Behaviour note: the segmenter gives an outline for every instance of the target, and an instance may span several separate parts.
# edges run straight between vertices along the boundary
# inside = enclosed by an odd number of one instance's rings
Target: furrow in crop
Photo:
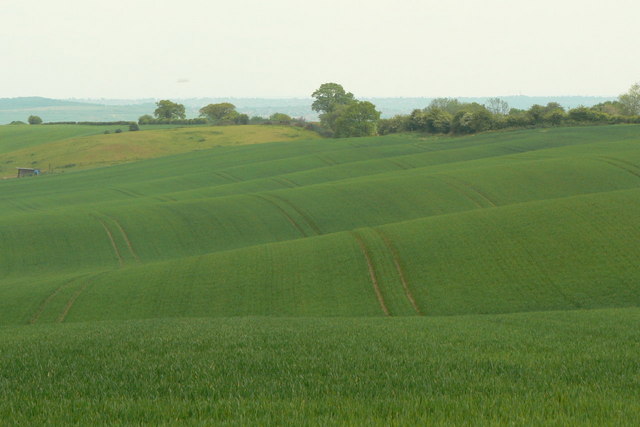
[[[228,174],[221,172],[215,172],[214,174],[227,181],[232,183],[236,183],[240,181],[232,177]]]
[[[66,318],[69,312],[80,295],[85,291],[89,284],[89,282],[87,282],[79,288],[72,296],[67,303],[63,311],[60,315],[57,320],[57,322],[62,323]]]
[[[117,220],[112,218],[112,220],[116,225],[120,232],[132,256],[139,262],[141,262],[141,261],[134,249],[130,240],[127,234],[122,226]]]
[[[616,159],[608,157],[600,156],[599,160],[610,165],[625,171],[637,177],[640,177],[640,173],[636,171],[631,168],[638,169],[635,165]]]
[[[325,153],[322,157],[332,164],[333,165],[338,165],[338,162],[334,160]]]
[[[103,227],[110,241],[117,258],[121,267],[124,265],[124,260],[120,252],[112,234],[108,227],[104,221],[98,218],[97,218]]]
[[[232,182],[242,182],[242,179],[239,178],[227,172],[224,172],[223,171],[219,172],[220,175],[228,177]]]
[[[256,194],[253,196],[264,201],[265,201],[276,208],[300,234],[304,237],[308,237],[304,230],[300,226],[283,208],[273,201],[261,195]]]
[[[294,186],[289,182],[279,177],[275,177],[270,179],[278,184],[287,188],[293,188]]]
[[[137,198],[142,197],[141,195],[130,190],[126,190],[119,188],[113,188],[111,189],[122,194],[129,197],[133,198]]]
[[[602,157],[607,158],[614,161],[628,166],[636,170],[640,170],[640,167],[637,165],[631,162],[625,160],[609,157],[602,156]]]
[[[472,191],[479,196],[492,207],[497,207],[497,203],[483,191],[475,187],[471,184],[456,177],[446,176],[451,180],[456,181],[461,184],[466,188]]]
[[[273,198],[277,199],[291,207],[295,211],[297,212],[314,231],[318,235],[324,234],[312,218],[291,202],[285,198],[272,194],[268,194]]]
[[[398,161],[390,159],[387,159],[388,162],[396,166],[402,170],[410,169],[409,168],[409,167],[403,164]]]
[[[44,311],[50,302],[65,288],[76,279],[72,279],[67,281],[60,286],[51,294],[41,302],[36,311],[29,321],[30,324],[33,324],[37,322]]]
[[[393,260],[395,266],[399,276],[406,296],[415,311],[419,315],[423,315],[415,300],[408,284],[397,249],[387,234],[378,229],[373,229],[382,239],[392,256]]]
[[[391,315],[385,302],[381,292],[373,263],[370,254],[362,237],[355,232],[350,233],[353,235],[361,250],[366,260],[370,277],[373,285],[376,296],[379,303],[383,312],[387,316]]]
[[[283,177],[279,177],[280,180],[291,185],[293,187],[299,187],[300,185],[296,183],[289,179]]]
[[[481,203],[474,197],[472,197],[466,189],[453,182],[451,178],[447,176],[447,179],[443,179],[444,182],[465,198],[470,201],[475,205],[480,208],[486,208],[485,204]]]
[[[335,166],[335,163],[330,162],[330,161],[325,158],[318,155],[315,156],[315,157],[320,160],[320,161],[328,166]]]

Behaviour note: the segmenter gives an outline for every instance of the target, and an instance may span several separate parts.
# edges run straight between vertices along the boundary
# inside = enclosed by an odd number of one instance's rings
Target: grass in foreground
[[[370,318],[310,319],[254,318],[158,320],[0,328],[0,419],[9,424],[205,424],[261,425],[270,424],[322,425],[333,424],[388,425],[566,424],[629,424],[640,418],[640,363],[637,356],[640,351],[640,308],[439,318],[374,319]]]

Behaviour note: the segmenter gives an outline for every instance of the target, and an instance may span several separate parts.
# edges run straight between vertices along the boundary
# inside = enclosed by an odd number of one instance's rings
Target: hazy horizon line
[[[314,98],[310,96],[193,96],[171,97],[160,96],[158,97],[106,97],[102,96],[98,97],[54,97],[38,95],[21,95],[23,96],[0,97],[0,99],[39,98],[46,99],[70,101],[79,100],[119,100],[128,101],[173,99],[177,100],[188,99],[267,99],[282,100],[291,99],[310,100]],[[414,96],[384,96],[380,95],[372,96],[361,96],[356,98],[363,99],[414,99],[457,98],[508,98],[518,97],[535,98],[572,97],[595,98],[616,98],[620,95],[601,95],[579,94],[551,94],[543,95],[513,94],[507,95],[504,94],[500,95],[485,95],[481,96],[465,95],[437,96],[418,95]]]

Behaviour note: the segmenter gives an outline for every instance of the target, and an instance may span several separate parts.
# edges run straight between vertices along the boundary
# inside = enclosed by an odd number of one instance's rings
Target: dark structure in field
[[[41,174],[39,169],[27,168],[16,168],[18,169],[18,173],[17,177],[19,178],[24,177],[37,175]]]

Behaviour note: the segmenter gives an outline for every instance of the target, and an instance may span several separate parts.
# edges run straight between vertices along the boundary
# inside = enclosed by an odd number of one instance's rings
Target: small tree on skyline
[[[28,118],[28,123],[31,125],[37,125],[42,123],[44,121],[38,116],[34,115],[30,115]]]

